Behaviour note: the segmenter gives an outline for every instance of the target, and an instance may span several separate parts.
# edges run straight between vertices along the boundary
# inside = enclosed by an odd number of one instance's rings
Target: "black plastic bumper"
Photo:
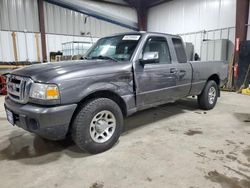
[[[59,140],[64,139],[68,131],[69,126],[74,112],[78,104],[74,104],[61,106],[50,107],[38,106],[31,104],[26,104],[24,105],[16,103],[12,101],[6,96],[5,103],[5,108],[6,108],[13,113],[15,125],[16,125],[26,130],[37,134],[45,138],[52,140]]]

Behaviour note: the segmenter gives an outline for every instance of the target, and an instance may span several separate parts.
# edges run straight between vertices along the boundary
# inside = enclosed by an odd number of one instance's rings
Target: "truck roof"
[[[133,35],[139,34],[148,35],[149,34],[153,34],[164,35],[172,37],[176,37],[180,38],[180,36],[178,35],[169,34],[165,33],[158,32],[154,32],[140,31],[133,31],[131,32],[125,32],[112,35],[108,36],[110,37],[112,36],[127,35],[131,35],[135,34]]]

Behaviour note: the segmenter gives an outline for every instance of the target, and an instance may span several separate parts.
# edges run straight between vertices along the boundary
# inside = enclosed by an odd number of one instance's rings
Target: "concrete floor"
[[[3,106],[3,97],[0,97],[0,187],[44,187],[105,188],[157,187],[178,188],[250,188],[250,97],[232,93],[223,93],[215,109],[207,112],[199,110],[194,99],[183,100],[173,104],[166,105],[141,112],[127,119],[125,124],[126,130],[116,146],[107,152],[96,155],[90,155],[83,153],[72,143],[68,141],[58,142],[49,142],[42,139],[17,127],[12,127],[6,122]]]

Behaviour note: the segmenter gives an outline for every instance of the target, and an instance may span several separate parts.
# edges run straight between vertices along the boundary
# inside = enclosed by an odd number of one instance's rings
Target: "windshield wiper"
[[[90,58],[94,59],[108,59],[113,61],[118,62],[118,60],[109,56],[106,56],[101,55],[92,57]]]
[[[83,56],[79,59],[84,60],[89,60],[89,58],[85,56]]]

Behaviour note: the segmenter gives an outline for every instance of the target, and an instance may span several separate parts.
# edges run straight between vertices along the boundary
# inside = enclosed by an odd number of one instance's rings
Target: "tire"
[[[219,94],[219,90],[218,86],[215,81],[211,80],[209,81],[208,81],[204,88],[202,92],[198,97],[198,103],[200,108],[204,110],[210,110],[214,108],[217,102],[218,94]]]
[[[119,106],[113,101],[109,99],[105,98],[98,98],[89,101],[80,108],[73,121],[71,129],[71,135],[73,140],[80,149],[85,150],[91,154],[95,154],[103,152],[111,148],[118,140],[123,129],[123,115]]]

